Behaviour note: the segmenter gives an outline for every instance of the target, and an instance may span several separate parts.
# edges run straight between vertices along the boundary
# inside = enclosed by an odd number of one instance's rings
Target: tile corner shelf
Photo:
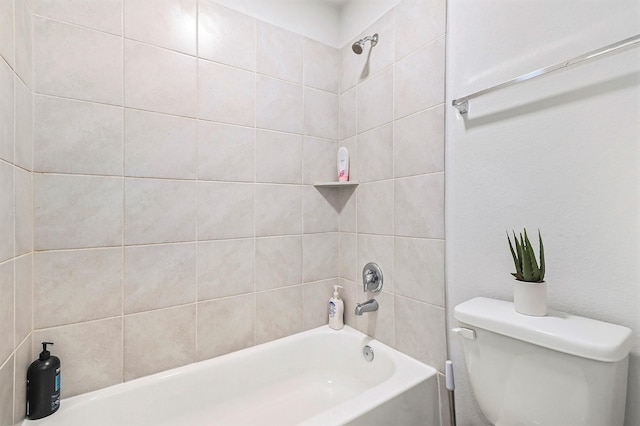
[[[313,186],[318,187],[330,188],[351,187],[355,187],[360,183],[356,181],[348,181],[346,182],[317,182],[313,183]]]

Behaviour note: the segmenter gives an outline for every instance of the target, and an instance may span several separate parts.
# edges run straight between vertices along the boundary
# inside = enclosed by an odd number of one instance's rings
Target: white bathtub
[[[342,425],[415,425],[440,426],[436,370],[348,327],[336,332],[325,326],[219,357],[63,400],[60,409],[49,417],[35,421],[24,420],[23,426],[48,425],[74,426],[175,425],[315,425],[319,426]],[[376,355],[371,363],[365,360],[361,350],[369,344]]]

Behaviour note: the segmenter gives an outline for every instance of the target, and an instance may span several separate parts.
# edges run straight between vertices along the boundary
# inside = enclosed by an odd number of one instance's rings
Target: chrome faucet
[[[360,316],[364,313],[366,312],[370,312],[377,311],[379,307],[378,303],[375,299],[371,299],[367,301],[362,303],[358,303],[356,306],[355,311],[355,315]]]

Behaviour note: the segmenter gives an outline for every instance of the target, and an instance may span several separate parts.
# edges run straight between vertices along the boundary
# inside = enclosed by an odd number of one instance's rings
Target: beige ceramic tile
[[[356,89],[355,87],[340,95],[339,102],[339,135],[340,139],[344,139],[356,135],[356,116],[357,112],[356,107],[357,98],[356,93]]]
[[[34,174],[34,238],[36,250],[112,246],[122,244],[123,213],[123,187],[122,178],[77,176],[47,175]]]
[[[204,119],[220,122],[248,126],[253,126],[255,122],[255,107],[256,101],[255,74],[248,71],[207,61],[198,60],[198,117]]]
[[[389,180],[370,183],[360,184],[357,191],[357,226],[358,232],[374,234],[393,235],[394,219],[394,210],[393,206],[394,188],[394,182]]]
[[[357,261],[357,234],[352,233],[340,232],[340,277],[347,280],[356,281],[360,278]]]
[[[156,243],[194,241],[196,236],[196,182],[184,181],[126,178],[125,183],[125,245]]]
[[[39,93],[117,105],[122,105],[123,61],[121,37],[41,18],[34,17],[34,66],[35,90]]]
[[[0,158],[12,163],[14,159],[14,97],[14,76],[12,70],[4,61],[0,60]]]
[[[394,211],[395,235],[443,239],[444,235],[444,172],[407,178],[395,179],[394,201],[395,205]],[[422,194],[417,198],[415,194]]]
[[[14,260],[0,264],[0,355],[0,364],[4,362],[11,354],[15,348],[14,343]]]
[[[340,208],[339,199],[339,192],[334,188],[325,188],[306,185],[303,189],[303,232],[306,234],[312,233],[333,232],[337,232],[339,227],[339,212]]]
[[[43,96],[35,96],[34,109],[35,113],[34,140],[34,170],[40,172],[71,173],[121,176],[123,171],[123,108],[100,104]]]
[[[357,153],[358,157],[357,161],[360,166],[358,173],[358,180],[361,182],[369,182],[393,178],[393,146],[394,136],[392,124],[388,124],[357,135]]]
[[[108,249],[93,249],[40,252],[34,255],[33,294],[34,328],[38,329],[99,319],[120,315],[122,311],[122,248],[110,248]]]
[[[394,73],[394,90],[393,101],[395,118],[400,118],[444,102],[445,48],[445,38],[441,37],[400,61],[396,63]]]
[[[252,71],[255,71],[256,53],[256,19],[218,4],[211,0],[199,1],[198,8],[198,55],[202,58]]]
[[[256,126],[259,128],[302,134],[303,128],[303,93],[302,86],[258,75],[257,79],[256,88]]]
[[[60,358],[63,365],[61,392],[61,397],[66,398],[116,384],[122,382],[123,350],[122,318],[108,319],[40,330],[35,330],[32,336],[33,344],[31,358],[35,360],[42,349],[40,342],[46,341],[55,343],[48,348],[52,354]],[[167,345],[157,345],[158,340],[148,344],[160,348]],[[156,351],[147,351],[153,353]]]
[[[303,282],[307,283],[332,278],[338,277],[339,273],[339,233],[323,233],[321,234],[312,234],[303,236]]]
[[[396,295],[395,300],[396,324],[396,348],[402,352],[422,362],[440,369],[444,366],[446,359],[446,354],[445,309]]]
[[[446,0],[404,0],[396,6],[395,56],[396,60],[400,59],[441,35],[445,33],[445,28]]]
[[[15,164],[29,171],[33,170],[33,158],[34,154],[33,133],[34,124],[33,115],[33,96],[31,92],[17,75],[15,78]]]
[[[126,314],[190,303],[194,303],[196,299],[196,243],[160,245],[133,247],[125,247],[124,256],[124,283],[123,287],[124,303],[124,310]]]
[[[34,13],[49,18],[115,34],[122,35],[122,20],[123,0],[89,0],[77,1],[55,0],[38,0],[34,2]]]
[[[156,47],[125,39],[125,82],[124,86],[125,104],[128,107],[189,117],[195,117],[197,109],[197,63],[196,58]]]
[[[308,137],[304,137],[303,144],[303,184],[311,184],[319,182],[332,182],[337,181],[337,143],[331,140]]]
[[[255,204],[256,208],[255,217],[255,227],[256,236],[270,236],[300,234],[302,233],[302,187],[299,185],[271,185],[261,184],[256,186],[255,193]]]
[[[255,247],[253,238],[236,240],[215,241],[198,243],[197,265],[198,277],[198,297],[199,301],[250,293],[254,291],[254,271]]]
[[[6,0],[1,2],[0,3],[0,55],[13,69],[15,60],[14,49],[15,44],[14,31],[14,0]]]
[[[340,53],[338,49],[332,47],[311,39],[304,38],[304,65],[303,69],[304,75],[304,85],[310,87],[327,91],[333,93],[338,93],[339,87]]]
[[[14,379],[14,359],[13,355],[6,360],[6,363],[3,357],[4,366],[0,361],[0,424],[9,426],[13,424],[13,415]]]
[[[33,283],[32,260],[32,253],[15,259],[15,339],[17,344],[26,338],[32,330],[33,302]]]
[[[444,152],[445,148],[444,129],[444,105],[440,105],[394,122],[394,171],[395,177],[400,177],[444,171]]]
[[[264,343],[270,341],[303,331],[303,286],[295,286],[279,289],[256,293],[256,344]],[[283,309],[279,309],[276,307],[287,307]]]
[[[258,21],[257,28],[257,72],[272,77],[297,83],[302,83],[303,53],[303,38],[294,33],[275,26],[262,21]]]
[[[124,316],[124,381],[130,380],[194,362],[196,358],[196,305],[189,305]]]
[[[251,294],[204,302],[198,304],[197,333],[198,340],[197,359],[204,360],[249,347],[254,345],[255,302],[253,293]]]
[[[0,262],[14,257],[14,250],[15,246],[14,241],[15,230],[14,221],[14,167],[0,160],[0,241],[4,241],[0,246]]]
[[[28,368],[33,360],[32,357],[31,338],[29,337],[24,340],[20,346],[16,349],[15,360],[15,378],[14,382],[15,386],[14,391],[14,424],[18,424],[24,420],[26,413],[26,378]]]
[[[340,227],[339,225],[340,232],[357,232],[357,188],[344,188],[339,193],[340,201]]]
[[[32,174],[18,167],[14,168],[15,188],[15,254],[18,256],[29,252],[33,250],[33,195]]]
[[[255,147],[255,132],[254,128],[199,121],[198,126],[198,179],[203,180],[253,182],[255,177],[254,167]]]
[[[338,138],[339,102],[338,95],[324,91],[308,88],[304,88],[304,131],[305,135],[318,137],[335,140]]]
[[[261,130],[256,130],[256,182],[267,183],[285,183],[298,184],[302,183],[302,164],[303,142],[302,136],[284,133]]]
[[[124,33],[125,37],[145,42],[192,55],[196,55],[196,38],[197,0],[155,0],[151,2],[144,0],[125,0],[124,5]]]
[[[357,129],[359,133],[366,131],[378,126],[391,122],[393,118],[394,78],[393,67],[388,67],[361,84],[357,88]]]
[[[217,239],[252,237],[254,233],[254,184],[238,183],[198,182],[198,241]]]
[[[410,238],[395,238],[395,293],[401,295],[439,306],[444,307],[445,278],[444,241]]]
[[[299,236],[289,236],[285,237],[256,238],[256,271],[258,271],[255,282],[256,290],[258,291],[278,288],[288,286],[302,284],[302,238]]]
[[[26,83],[29,88],[33,89],[34,47],[33,20],[31,12],[26,1],[14,1],[15,13],[15,68],[16,72],[22,79]]]
[[[127,109],[125,113],[125,136],[124,140],[125,172],[126,176],[190,179],[195,179],[196,175],[197,145],[197,121],[195,120],[167,115]]]

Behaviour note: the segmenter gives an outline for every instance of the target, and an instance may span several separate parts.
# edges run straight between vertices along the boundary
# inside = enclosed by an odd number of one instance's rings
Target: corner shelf
[[[358,186],[359,182],[357,181],[348,181],[346,182],[319,182],[313,183],[313,187],[330,188],[354,187]]]

